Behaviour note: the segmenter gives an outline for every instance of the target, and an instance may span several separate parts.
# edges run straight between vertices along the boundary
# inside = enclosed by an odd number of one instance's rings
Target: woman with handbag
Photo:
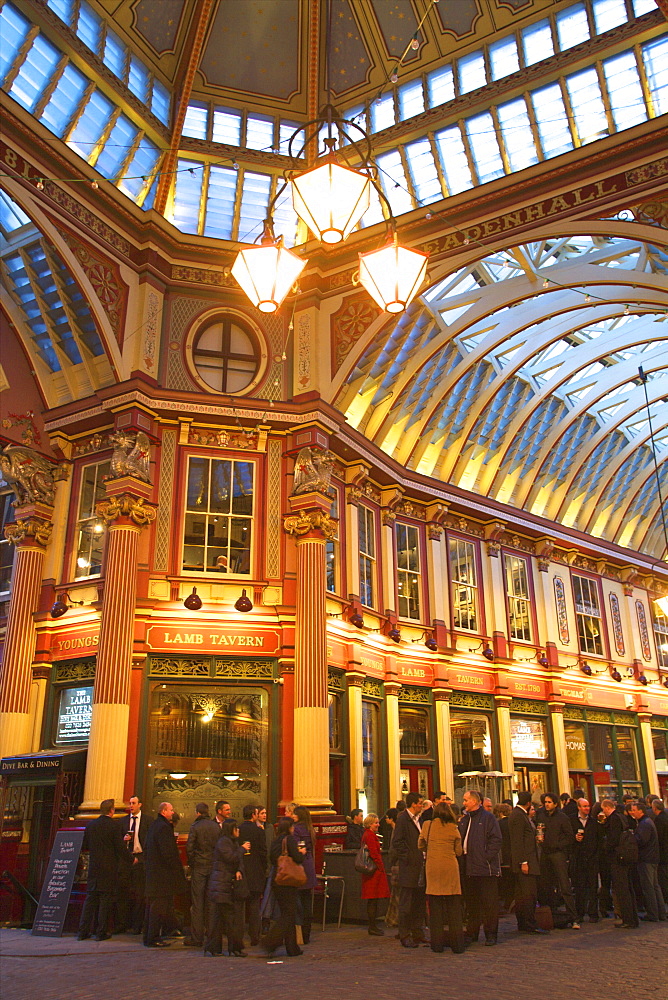
[[[304,953],[297,945],[295,917],[298,891],[306,885],[306,876],[303,865],[306,848],[298,846],[293,833],[294,823],[292,816],[282,816],[278,823],[275,837],[270,849],[270,861],[275,867],[273,881],[273,889],[280,913],[280,917],[271,927],[261,942],[261,947],[268,953],[272,953],[281,943],[285,943],[287,955],[293,957]]]
[[[243,947],[243,917],[244,901],[248,893],[244,876],[244,851],[249,845],[239,845],[238,840],[239,831],[236,820],[228,819],[223,822],[220,836],[213,851],[213,863],[208,888],[209,909],[207,938],[204,947],[204,955],[214,957],[222,954],[222,934],[226,933],[228,944],[228,956],[233,957],[246,957]]]
[[[361,852],[366,848],[368,856],[375,866],[374,871],[369,874],[362,874],[361,899],[367,901],[368,934],[374,936],[383,936],[383,932],[377,925],[378,900],[390,898],[390,891],[381,853],[380,843],[377,834],[380,824],[379,817],[374,813],[370,813],[365,818],[363,823],[364,829]]]
[[[426,890],[429,906],[431,951],[443,953],[445,942],[444,926],[447,920],[449,935],[449,943],[453,952],[462,953],[465,949],[464,941],[461,887],[458,857],[462,855],[462,843],[455,815],[449,804],[440,801],[434,808],[433,819],[424,822],[418,842],[418,848],[426,852]]]
[[[303,860],[303,865],[307,879],[303,888],[298,890],[298,910],[301,910],[301,923],[303,944],[309,944],[312,922],[313,896],[312,890],[317,886],[315,871],[314,849],[315,841],[315,833],[310,812],[305,806],[294,806],[293,817],[295,821],[294,833],[298,846],[303,846],[306,850]]]

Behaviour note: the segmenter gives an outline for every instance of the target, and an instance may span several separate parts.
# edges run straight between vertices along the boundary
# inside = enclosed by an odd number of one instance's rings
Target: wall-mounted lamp
[[[197,594],[197,588],[193,586],[192,592],[183,602],[184,606],[189,610],[194,611],[200,610],[202,606],[202,600]]]
[[[582,661],[580,664],[580,671],[587,676],[592,676],[593,672],[592,668],[587,661]]]
[[[538,662],[541,666],[546,667],[549,665],[549,661],[546,654],[544,653],[538,658]]]
[[[349,616],[348,621],[356,627],[359,628],[364,628],[364,620],[362,615],[359,611],[355,611]]]
[[[494,661],[495,655],[487,640],[482,640],[478,646],[473,648],[469,648],[469,652],[477,652],[481,651],[483,656],[492,663]],[[481,647],[485,647],[481,650]]]
[[[242,589],[242,594],[235,603],[234,606],[237,611],[245,613],[249,612],[253,609],[253,605],[247,594],[246,589]]]
[[[433,633],[431,633],[424,631],[419,639],[415,639],[411,640],[414,644],[423,641],[426,648],[433,652],[438,652],[438,645]]]
[[[64,592],[59,596],[58,596],[51,609],[50,614],[53,619],[61,618],[72,606],[83,606],[84,602],[82,601],[74,601],[70,599],[68,592]]]
[[[622,677],[621,673],[615,668],[613,669],[612,669],[610,674],[613,680],[617,682],[621,682],[623,678]]]
[[[395,622],[387,632],[387,636],[395,642],[398,643],[401,641],[401,633]]]
[[[646,686],[650,683],[647,677],[644,673],[640,673],[637,677],[638,682],[644,686]]]

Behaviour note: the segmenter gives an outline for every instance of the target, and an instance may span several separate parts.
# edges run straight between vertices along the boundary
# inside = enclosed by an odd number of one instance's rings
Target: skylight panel
[[[488,50],[492,81],[496,81],[519,71],[520,67],[516,36],[512,34],[504,38],[492,43]]]
[[[406,145],[405,152],[410,169],[417,200],[423,204],[429,203],[442,197],[441,187],[433,157],[429,140],[425,138]]]
[[[122,165],[127,158],[133,143],[138,133],[138,130],[124,115],[120,115],[115,123],[100,155],[95,165],[97,170],[109,179],[115,179]]]
[[[114,109],[114,106],[100,91],[95,90],[91,95],[71,135],[67,140],[67,144],[86,160],[91,155],[105,128]]]
[[[0,10],[0,81],[4,80],[9,69],[13,64],[24,40],[30,28],[30,23],[13,7],[7,3]]]
[[[579,389],[567,392],[566,397],[569,401],[582,400],[594,390],[596,383],[594,382]]]
[[[151,99],[151,109],[154,115],[164,124],[168,124],[170,111],[171,101],[170,93],[164,85],[155,79],[153,83]]]
[[[558,12],[555,17],[560,50],[564,51],[589,39],[590,33],[586,9],[584,3],[579,3]]]
[[[465,94],[485,86],[487,81],[484,55],[482,51],[476,51],[458,59],[457,65],[459,88],[460,94]]]
[[[502,367],[506,367],[517,353],[525,346],[524,341],[522,343],[511,349],[495,355],[496,359]]]
[[[453,100],[455,96],[454,76],[452,66],[448,64],[428,74],[427,79],[428,94],[430,107],[435,107]]]
[[[5,192],[0,189],[0,228],[5,236],[29,223],[30,219],[16,202]]]
[[[296,242],[298,219],[292,204],[292,195],[288,185],[283,191],[276,201],[273,208],[274,230],[276,236],[283,236],[285,245],[289,247],[293,246]]]
[[[238,146],[241,144],[241,115],[237,112],[214,108],[213,115],[213,141],[223,144]]]
[[[657,9],[657,4],[656,0],[633,0],[633,8],[635,16],[639,17],[646,13]]]
[[[246,147],[250,149],[269,151],[273,148],[274,121],[270,118],[248,117],[246,127]]]
[[[131,161],[127,166],[119,185],[119,189],[134,199],[138,198],[146,185],[146,180],[152,173],[160,156],[160,151],[145,135],[140,141]]]
[[[389,92],[374,100],[371,106],[371,131],[376,132],[380,131],[395,124],[394,98],[392,92]]]
[[[593,0],[594,19],[597,33],[601,34],[621,24],[626,23],[627,19],[625,0]]]
[[[101,24],[101,20],[85,0],[82,0],[79,11],[79,15],[76,30],[78,36],[91,51],[97,54],[100,46]]]
[[[455,125],[434,134],[441,161],[441,165],[450,194],[455,194],[472,187],[473,183],[467,155],[459,127]]]
[[[197,234],[202,186],[203,165],[195,161],[179,159],[175,179],[175,186],[173,220],[175,226],[182,232],[193,234]]]
[[[211,166],[210,171],[207,197],[204,235],[224,239],[231,239],[232,237],[236,191],[238,172],[231,168],[216,166]]]
[[[70,63],[66,67],[57,84],[39,120],[59,137],[63,135],[76,109],[80,104],[89,81],[77,68]]]
[[[410,193],[407,188],[407,183],[399,150],[394,150],[377,157],[376,162],[379,172],[382,187],[395,215],[399,215],[409,211],[414,207]]]
[[[375,187],[372,185],[370,193],[370,205],[360,221],[360,228],[365,228],[373,225],[383,220],[385,217],[380,197]]]
[[[292,143],[292,156],[300,156],[304,155],[303,150],[305,139],[305,134],[303,130],[297,131],[299,126],[295,123],[281,121],[279,127],[279,152],[284,155],[289,155],[289,145],[291,137],[294,136]],[[353,128],[353,135],[358,134]]]
[[[149,73],[147,68],[139,59],[132,55],[130,61],[128,80],[128,87],[137,98],[145,104],[148,98],[148,93]]]
[[[572,138],[569,130],[567,117],[559,85],[555,83],[533,92],[531,98],[544,157],[550,158],[558,155],[573,148]]]
[[[521,170],[538,162],[538,156],[531,127],[525,99],[522,97],[498,107],[497,112],[509,164],[513,171]]]
[[[47,0],[47,4],[62,21],[68,25],[70,25],[72,20],[72,14],[74,7],[74,0]]]
[[[253,242],[262,233],[264,220],[267,214],[271,182],[271,175],[262,174],[246,171],[244,175],[238,230],[238,240],[246,242]]]
[[[539,372],[531,371],[530,373],[536,381],[538,383],[542,385],[551,380],[561,369],[561,364],[558,364]]]
[[[596,413],[599,418],[605,421],[610,420],[614,415],[618,411],[624,407],[626,401],[622,401],[605,408],[597,408]]]
[[[468,311],[472,304],[470,301],[462,305],[439,310],[439,313],[446,325],[451,326],[463,315]]]
[[[668,112],[668,36],[662,36],[642,46],[643,58],[648,84],[651,92],[655,114],[659,115]]]
[[[620,131],[646,120],[647,115],[641,83],[634,53],[626,52],[602,62],[612,114],[616,129]]]
[[[28,111],[32,111],[41,95],[46,84],[63,55],[43,36],[38,34],[34,39],[29,51],[11,87],[9,94]]]
[[[408,83],[404,84],[398,88],[398,97],[399,115],[401,120],[405,120],[413,117],[423,112],[425,108],[422,82],[419,78]]]
[[[199,139],[203,140],[207,138],[207,127],[209,111],[208,106],[204,104],[189,104],[187,108],[182,132],[183,136]]]
[[[484,183],[504,175],[503,162],[500,155],[492,117],[490,113],[482,113],[466,120],[465,124],[478,177],[480,182]]]
[[[649,426],[648,420],[646,418],[630,423],[626,423],[623,428],[633,436],[636,436],[643,431]]]
[[[530,66],[554,55],[554,47],[551,28],[549,20],[544,20],[535,23],[523,29],[521,33],[525,65]]]
[[[120,39],[111,29],[107,28],[105,39],[105,45],[103,59],[104,63],[114,74],[121,81],[125,80],[127,66],[128,50],[124,44]]]
[[[596,69],[592,67],[566,78],[566,84],[572,107],[576,126],[582,145],[586,144],[608,134],[609,130]]]

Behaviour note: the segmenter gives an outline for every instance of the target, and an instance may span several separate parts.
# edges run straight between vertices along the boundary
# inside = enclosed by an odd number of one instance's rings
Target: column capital
[[[548,707],[550,714],[563,714],[565,708],[565,704],[563,702],[550,700],[548,703]]]
[[[499,694],[494,694],[494,700],[497,707],[503,707],[509,709],[512,701],[512,696]]]
[[[299,537],[303,537],[309,534],[329,540],[335,538],[337,531],[337,522],[327,513],[319,509],[301,509],[296,513],[285,515],[284,520],[284,530],[289,534]]]
[[[17,520],[5,526],[5,537],[17,547],[22,546],[38,546],[44,548],[48,545],[53,527],[52,521],[53,507],[39,502],[24,504],[16,507]]]
[[[353,671],[347,671],[345,675],[348,687],[355,687],[362,688],[366,679],[366,675],[364,674]]]
[[[449,702],[452,692],[452,690],[448,688],[433,688],[433,694],[434,702]]]
[[[150,524],[155,520],[157,512],[157,504],[147,504],[145,497],[127,492],[110,497],[97,503],[95,509],[96,515],[104,520],[105,524],[109,525],[113,522],[125,519],[135,524],[140,528]]]
[[[384,687],[386,695],[399,697],[398,696],[403,686],[402,684],[396,681],[384,681]]]

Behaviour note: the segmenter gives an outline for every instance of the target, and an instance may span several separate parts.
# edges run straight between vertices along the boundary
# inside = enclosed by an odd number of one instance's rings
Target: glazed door
[[[401,772],[401,785],[402,795],[404,796],[410,791],[417,792],[425,798],[433,799],[433,766],[429,764],[421,765],[402,765]]]
[[[587,773],[569,772],[569,793],[574,797],[574,791],[579,788],[583,790],[584,796],[592,805],[595,800],[592,797],[592,790],[591,775]]]

